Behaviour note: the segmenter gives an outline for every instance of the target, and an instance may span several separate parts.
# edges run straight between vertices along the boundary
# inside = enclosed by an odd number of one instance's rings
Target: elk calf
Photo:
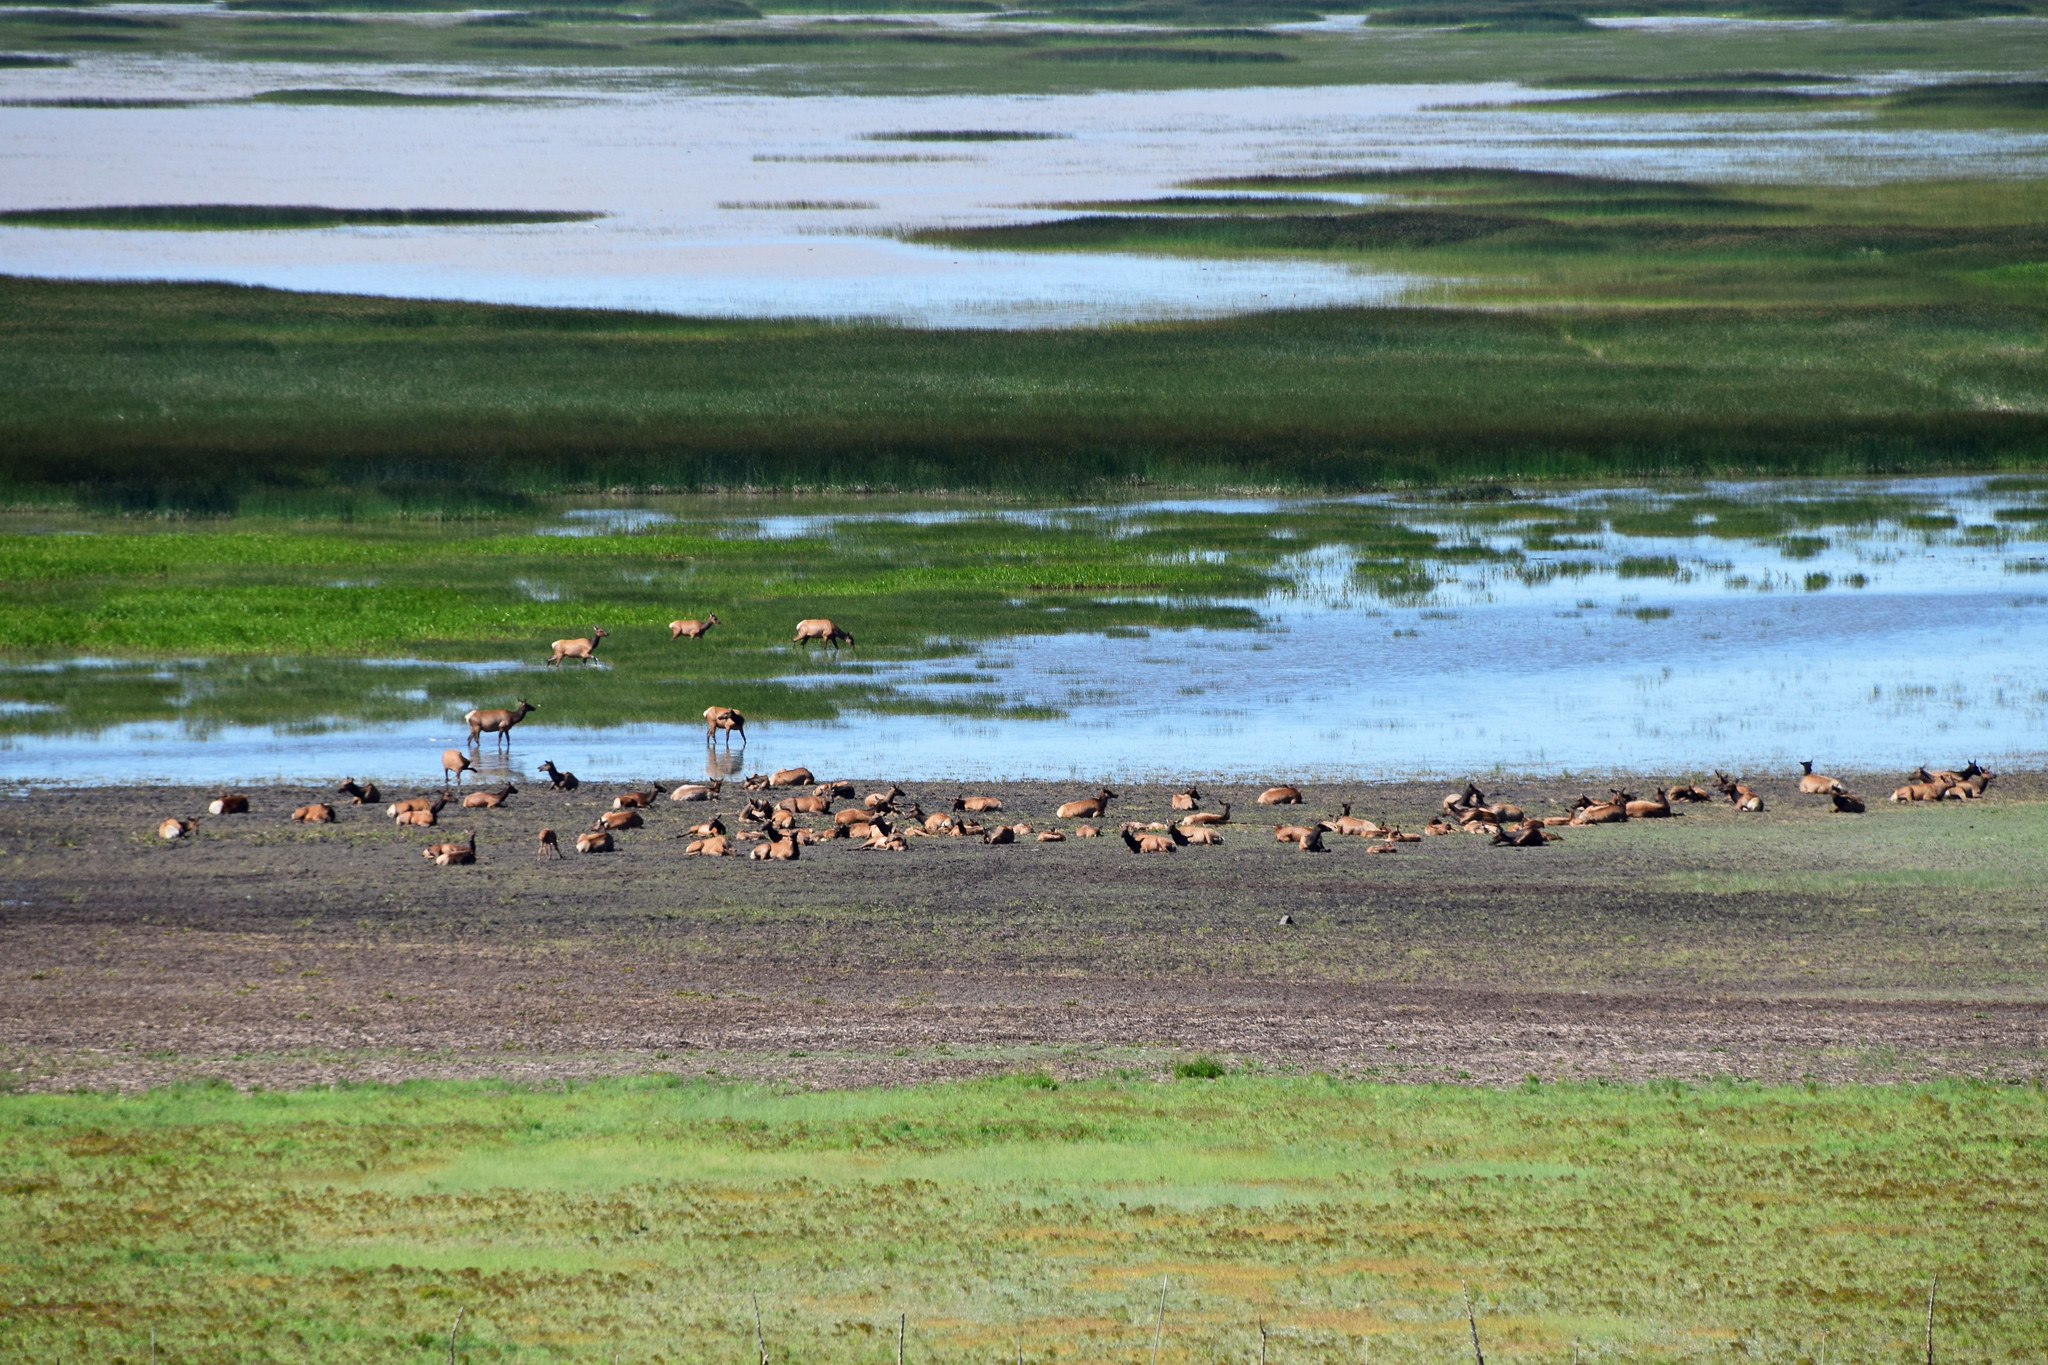
[[[563,856],[559,847],[556,831],[550,828],[544,828],[539,831],[536,851],[537,857],[543,860],[558,859]]]
[[[670,625],[672,642],[681,638],[700,639],[712,628],[722,623],[714,611],[703,620],[689,619],[672,621]]]

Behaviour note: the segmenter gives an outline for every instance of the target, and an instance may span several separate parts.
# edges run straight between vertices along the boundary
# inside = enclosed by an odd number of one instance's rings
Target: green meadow
[[[1312,1075],[1226,1074],[1190,1062],[1180,1078],[1131,1071],[1079,1082],[1041,1072],[918,1088],[801,1094],[664,1077],[540,1087],[448,1082],[241,1094],[225,1088],[0,1097],[0,1351],[17,1360],[184,1364],[220,1361],[890,1361],[902,1316],[905,1361],[1276,1362],[1447,1361],[1471,1357],[1466,1292],[1489,1361],[1919,1361],[1931,1284],[1938,1360],[2019,1363],[2048,1352],[2048,1108],[2039,1089],[1984,1081],[1893,1087],[1529,1085],[1510,1091],[1346,1083]]]

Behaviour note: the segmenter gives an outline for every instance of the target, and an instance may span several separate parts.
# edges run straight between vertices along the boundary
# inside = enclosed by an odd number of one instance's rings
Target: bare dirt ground
[[[2048,777],[2005,776],[1986,801],[1835,816],[1783,777],[1760,783],[1773,808],[1761,817],[1696,805],[1674,820],[1568,831],[1555,847],[1516,851],[1458,834],[1372,856],[1363,840],[1333,837],[1320,857],[1274,841],[1276,819],[1353,810],[1418,829],[1446,790],[1442,784],[1309,789],[1301,810],[1274,814],[1240,788],[1207,794],[1234,807],[1224,846],[1133,857],[1116,838],[990,848],[973,839],[923,839],[901,854],[820,845],[792,864],[684,858],[683,829],[740,803],[658,804],[612,854],[537,861],[533,833],[545,824],[571,841],[623,788],[591,785],[571,795],[524,789],[501,811],[446,811],[438,829],[396,829],[380,809],[342,807],[336,826],[292,825],[289,810],[326,792],[250,788],[251,814],[203,820],[195,837],[166,845],[154,833],[162,817],[199,814],[214,791],[104,788],[19,792],[0,802],[0,1086],[129,1088],[202,1077],[273,1086],[352,1079],[500,1075],[534,1079],[666,1069],[820,1086],[915,1080],[1037,1065],[1068,1075],[1127,1066],[1152,1072],[1199,1051],[1261,1065],[1415,1081],[1650,1076],[1852,1079],[2048,1073]],[[1014,784],[979,788],[1038,829],[1078,788]],[[1490,791],[1544,815],[1607,779]],[[1166,819],[1166,790],[1126,788],[1105,821]],[[437,869],[418,850],[474,828],[479,864]],[[923,783],[909,793],[936,812],[960,789]],[[1851,782],[1874,798],[1897,778],[1868,774]]]

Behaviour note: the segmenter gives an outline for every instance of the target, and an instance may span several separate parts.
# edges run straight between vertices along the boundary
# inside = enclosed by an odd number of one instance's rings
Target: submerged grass
[[[1917,1349],[1931,1278],[1940,1358],[2017,1363],[2045,1350],[2048,1106],[2036,1088],[1965,1083],[1896,1087],[1531,1085],[1509,1092],[1342,1083],[1311,1076],[1209,1075],[1199,1066],[1186,1078],[1064,1079],[1045,1073],[895,1090],[791,1094],[663,1077],[562,1086],[433,1083],[254,1093],[191,1086],[124,1099],[91,1095],[0,1097],[1,1346],[24,1360],[146,1359],[190,1361],[586,1360],[714,1361],[753,1357],[755,1301],[774,1358],[828,1362],[884,1359],[906,1314],[909,1358],[1149,1361],[1163,1281],[1162,1362],[1241,1359],[1261,1345],[1296,1362],[1442,1361],[1464,1345],[1460,1283],[1468,1285],[1487,1351],[1498,1358],[1690,1362],[1730,1357],[1893,1363]]]
[[[604,215],[588,212],[507,210],[431,209],[358,209],[311,206],[194,204],[122,206],[0,211],[0,225],[49,228],[196,231],[310,229],[346,226],[488,226],[592,221]]]

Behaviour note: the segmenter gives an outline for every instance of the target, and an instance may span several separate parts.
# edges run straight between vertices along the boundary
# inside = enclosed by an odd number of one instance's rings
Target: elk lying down
[[[1228,824],[1230,820],[1231,804],[1225,801],[1218,812],[1194,812],[1183,817],[1179,823],[1183,828]]]
[[[543,761],[538,766],[538,770],[549,778],[552,789],[560,791],[575,791],[580,784],[574,773],[561,772],[551,761]]]
[[[503,807],[510,795],[516,794],[519,789],[513,784],[507,783],[496,791],[474,791],[465,796],[462,804],[465,809],[498,809]]]
[[[1256,798],[1257,804],[1266,805],[1300,804],[1303,799],[1301,792],[1291,785],[1282,785],[1266,789]]]
[[[448,842],[428,845],[422,850],[426,859],[440,866],[467,865],[475,863],[475,831],[468,831],[465,843]]]
[[[1831,793],[1834,813],[1866,814],[1866,804],[1863,798],[1857,795],[1841,791]]]
[[[190,836],[196,829],[196,821],[167,818],[158,825],[157,833],[160,839],[171,841]]]
[[[642,828],[645,822],[641,814],[636,810],[616,810],[602,813],[592,828],[616,831]]]
[[[1101,787],[1095,797],[1067,802],[1057,807],[1056,814],[1060,819],[1095,819],[1103,816],[1110,801],[1118,795],[1106,787]]]
[[[1832,795],[1845,790],[1842,783],[1833,777],[1814,773],[1812,760],[1801,760],[1802,774],[1798,781],[1799,791],[1803,794]]]
[[[768,786],[775,787],[813,786],[816,781],[814,774],[807,767],[797,767],[777,770],[769,776]]]
[[[314,803],[293,809],[291,817],[292,822],[313,823],[334,823],[336,819],[334,807],[321,803]]]
[[[1193,811],[1197,809],[1201,798],[1198,788],[1192,785],[1188,788],[1171,796],[1170,808],[1177,811]]]
[[[1004,808],[999,798],[977,795],[975,796],[955,796],[952,809],[978,813],[1001,812]]]
[[[731,843],[722,833],[694,839],[686,845],[685,856],[725,857],[731,854]]]
[[[799,845],[795,839],[786,839],[775,842],[764,842],[756,845],[749,855],[752,860],[763,861],[794,861],[799,859]]]
[[[235,793],[223,793],[215,798],[209,805],[208,810],[210,814],[217,816],[232,814],[246,814],[249,810],[249,801],[246,795]]]
[[[599,829],[582,833],[577,836],[576,845],[579,854],[609,853],[614,851],[615,844],[611,831]]]
[[[1141,836],[1127,828],[1119,832],[1123,841],[1132,853],[1172,853],[1176,851],[1177,846],[1173,839],[1163,835],[1146,834]]]
[[[670,797],[672,802],[697,802],[713,800],[717,798],[722,787],[722,780],[704,784],[694,784],[686,783],[675,788]]]
[[[374,783],[359,785],[353,777],[344,779],[335,789],[339,793],[350,796],[352,805],[375,805],[380,803],[381,794]]]

